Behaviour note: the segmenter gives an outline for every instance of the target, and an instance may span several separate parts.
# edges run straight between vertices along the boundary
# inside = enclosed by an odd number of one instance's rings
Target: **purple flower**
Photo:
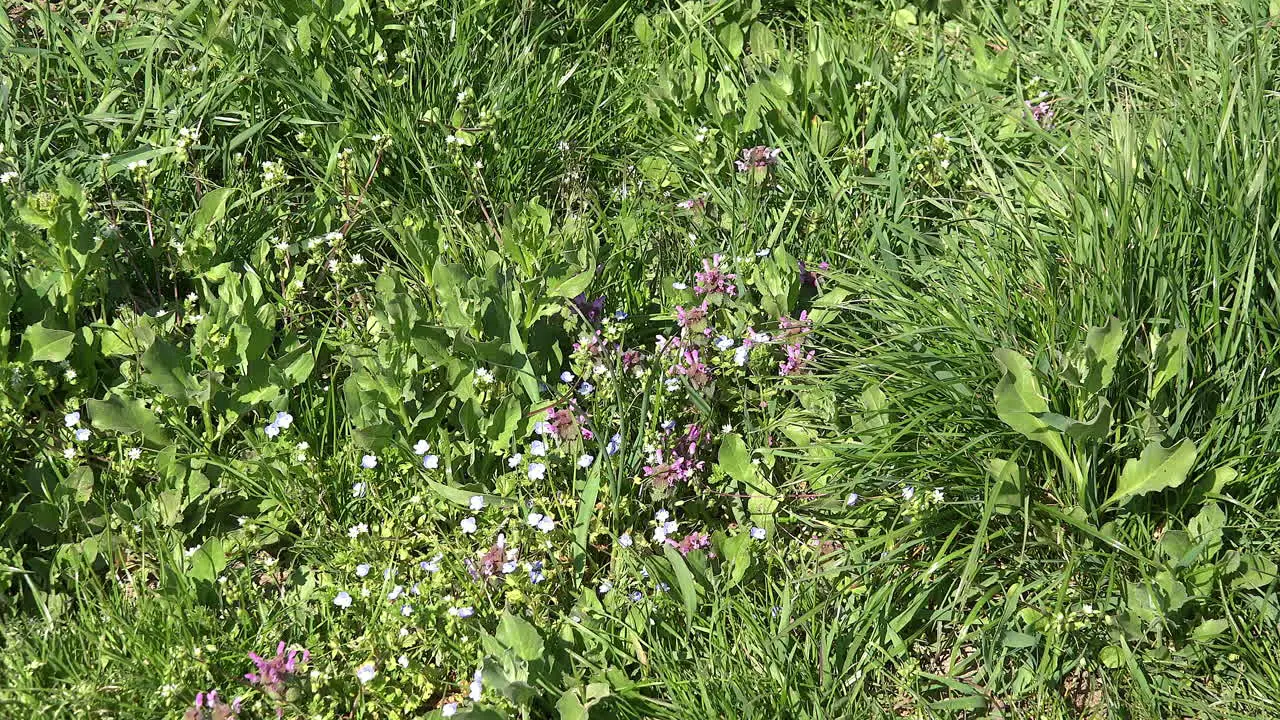
[[[710,259],[703,259],[703,270],[695,272],[695,294],[721,294],[732,296],[736,294],[737,289],[733,281],[737,278],[735,274],[726,272],[722,265],[722,255],[716,254]]]
[[[273,658],[265,659],[253,652],[248,653],[256,668],[256,672],[247,673],[244,677],[251,684],[260,686],[267,695],[279,701],[285,698],[285,685],[296,676],[298,665],[309,661],[309,650],[291,650],[286,654],[287,644],[282,640],[277,647],[277,653]],[[282,714],[284,708],[278,708],[278,715]]]
[[[1054,111],[1050,104],[1044,100],[1037,103],[1032,101],[1026,101],[1025,106],[1031,114],[1033,119],[1040,125],[1046,129],[1052,127],[1052,119],[1054,116]]]
[[[219,699],[217,690],[197,693],[193,707],[187,710],[183,716],[183,720],[235,720],[240,711],[241,699],[237,698],[230,705]]]
[[[734,162],[739,172],[745,172],[758,169],[766,169],[777,164],[777,159],[781,151],[780,149],[763,146],[755,147],[741,150],[741,159]]]
[[[605,298],[601,296],[589,300],[585,294],[580,294],[573,299],[574,306],[587,322],[594,325],[598,323],[603,315],[605,302]]]

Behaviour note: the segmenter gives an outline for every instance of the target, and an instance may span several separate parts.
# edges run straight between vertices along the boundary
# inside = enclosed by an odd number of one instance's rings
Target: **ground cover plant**
[[[1279,718],[1280,383],[1277,52],[1279,6],[1260,2],[841,3],[396,1],[51,3],[14,0],[0,19],[0,716],[47,718],[1211,718]]]

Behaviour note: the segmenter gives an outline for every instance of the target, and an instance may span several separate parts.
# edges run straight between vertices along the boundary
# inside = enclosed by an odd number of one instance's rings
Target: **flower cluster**
[[[781,149],[764,146],[758,146],[741,150],[741,159],[734,161],[738,172],[748,172],[754,170],[765,170],[777,164]]]

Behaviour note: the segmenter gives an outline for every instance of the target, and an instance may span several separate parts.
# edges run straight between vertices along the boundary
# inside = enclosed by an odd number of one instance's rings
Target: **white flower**
[[[513,469],[518,466],[523,459],[522,454],[518,453],[507,459],[507,463],[509,467]]]
[[[750,535],[753,539],[758,540],[764,540],[767,534],[765,529],[761,527],[753,527],[750,531]]]
[[[0,173],[0,185],[7,185],[17,176],[17,172],[13,171],[7,171],[3,173]]]
[[[633,544],[633,539],[629,533],[625,533],[618,539],[619,544],[623,547],[631,547]]]
[[[724,351],[734,347],[735,341],[731,338],[721,336],[715,341],[715,346],[719,351]]]
[[[69,459],[76,457],[76,451],[74,447],[69,447],[63,450],[63,454],[64,458]]]
[[[277,437],[280,433],[280,429],[278,425],[273,423],[268,425],[264,428],[264,432],[269,438],[273,438]]]
[[[541,521],[544,516],[542,514],[534,512],[529,514],[527,518],[527,524],[531,527],[537,527],[538,523]]]
[[[483,509],[486,504],[483,496],[479,495],[473,495],[469,501],[469,505],[472,510],[477,512]]]
[[[598,592],[602,595],[606,594],[612,590],[612,583],[607,580],[598,585]]]
[[[595,459],[593,455],[588,454],[584,454],[579,457],[578,462],[578,466],[584,469],[589,468],[593,463]]]
[[[544,533],[550,533],[555,527],[555,522],[553,518],[549,516],[545,516],[537,525],[537,528]]]
[[[352,487],[352,496],[356,498],[364,497],[367,487],[365,482],[355,482]]]
[[[857,492],[853,492],[848,495],[845,505],[852,506],[856,504],[859,500],[859,496]]]
[[[358,565],[355,570],[355,574],[359,577],[363,577],[367,576],[371,569],[371,565],[363,563]]]
[[[397,585],[388,593],[388,600],[393,601],[399,598],[404,593],[404,589],[402,585]]]
[[[345,591],[341,591],[334,597],[333,604],[341,608],[345,609],[350,607],[353,601],[351,595]]]
[[[492,372],[484,368],[477,368],[474,372],[475,378],[473,382],[477,385],[492,385],[495,381],[495,377]]]
[[[291,414],[281,411],[283,412],[277,412],[273,423],[282,429],[286,429],[290,427],[294,419]]]
[[[467,517],[461,521],[460,526],[463,532],[467,534],[475,533],[477,529],[477,523],[475,517]]]
[[[372,663],[365,663],[355,670],[357,677],[362,684],[366,684],[375,678],[377,673],[375,665]]]
[[[365,454],[361,459],[360,465],[366,469],[372,469],[377,467],[378,463],[378,458],[374,455]]]
[[[530,446],[530,453],[535,456],[545,456],[547,450],[545,442],[540,440],[534,440]]]
[[[755,253],[757,257],[761,257],[762,258],[767,256],[771,253],[769,248],[764,248],[759,250]]]
[[[81,417],[80,412],[76,411],[64,415],[64,422],[66,427],[73,427],[79,424]]]
[[[414,453],[418,455],[425,455],[430,448],[430,444],[424,439],[419,439],[413,447]]]
[[[192,547],[186,549],[184,552],[185,557],[190,558],[200,550],[201,546],[199,544]]]
[[[934,502],[941,503],[944,499],[944,492],[940,489],[935,489],[932,493],[933,498]]]
[[[87,428],[80,428],[75,431],[75,438],[77,441],[84,442],[88,440],[91,435],[91,431]]]
[[[364,523],[360,523],[353,526],[348,529],[348,536],[351,538],[356,538],[361,535],[368,532],[368,526]]]
[[[401,654],[397,660],[397,664],[402,668],[407,668],[409,665],[409,660],[406,655]]]
[[[441,708],[441,713],[442,717],[452,717],[458,712],[458,703],[454,702],[444,704]]]
[[[670,516],[669,512],[665,509],[660,509],[654,513],[654,518],[657,522],[662,523],[666,522]]]
[[[546,466],[541,463],[531,463],[528,470],[528,477],[532,480],[541,480],[545,478],[546,470]]]
[[[672,282],[672,286],[674,289],[682,291],[688,288],[688,286],[685,282]]]
[[[915,494],[915,487],[905,487],[902,492],[902,496],[905,501],[909,501],[913,499]]]
[[[540,420],[536,422],[533,427],[534,431],[535,432],[540,435],[545,435],[551,432],[551,426],[548,422]]]
[[[432,454],[424,456],[423,463],[424,468],[429,469],[437,469],[439,465],[439,456]]]
[[[460,606],[458,607],[451,607],[448,612],[451,615],[460,618],[470,618],[474,613],[472,606]]]
[[[483,689],[481,671],[477,669],[470,684],[469,698],[474,702],[478,702],[481,697]]]
[[[126,453],[126,457],[131,460],[136,460],[140,459],[143,450],[139,447],[135,447],[127,450]]]
[[[572,372],[568,371],[563,371],[560,376],[561,381],[565,383],[569,383],[574,382],[575,376]]]
[[[400,611],[402,616],[407,617],[411,616],[413,612],[413,609],[411,605],[406,604],[401,607]]]
[[[502,565],[501,569],[504,574],[510,574],[516,571],[518,564],[514,561],[507,561]]]

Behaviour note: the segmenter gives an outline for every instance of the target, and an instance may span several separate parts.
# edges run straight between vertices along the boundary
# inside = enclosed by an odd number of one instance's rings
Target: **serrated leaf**
[[[1172,448],[1165,448],[1157,441],[1147,445],[1139,458],[1127,460],[1123,468],[1115,491],[1104,505],[1123,504],[1137,496],[1179,486],[1185,481],[1197,455],[1197,446],[1189,439],[1185,439]]]

